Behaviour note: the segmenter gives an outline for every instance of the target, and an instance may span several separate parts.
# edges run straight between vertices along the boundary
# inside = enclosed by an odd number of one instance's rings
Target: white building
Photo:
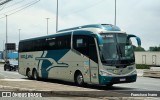
[[[143,52],[135,52],[135,60],[136,64],[144,64],[149,65],[160,66],[160,52],[148,52],[150,51],[145,52],[141,51]]]

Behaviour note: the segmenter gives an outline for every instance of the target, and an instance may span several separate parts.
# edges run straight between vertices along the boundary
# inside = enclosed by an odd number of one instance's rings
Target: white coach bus
[[[124,83],[135,82],[137,77],[136,67],[135,62],[135,58],[132,44],[130,38],[135,37],[137,41],[138,45],[141,45],[141,41],[139,37],[130,34],[126,34],[126,32],[121,31],[119,27],[109,24],[95,24],[91,25],[88,25],[66,29],[60,31],[56,34],[40,37],[29,39],[19,41],[19,73],[28,77],[36,80],[40,78],[49,79],[57,79],[61,80],[74,82],[81,87],[85,83],[92,84],[96,84],[110,86],[117,83]]]

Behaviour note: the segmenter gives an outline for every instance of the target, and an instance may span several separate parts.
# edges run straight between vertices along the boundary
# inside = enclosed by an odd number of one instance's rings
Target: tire
[[[75,79],[75,83],[79,86],[84,86],[84,80],[83,75],[79,72],[78,74],[77,72]]]
[[[32,79],[32,75],[30,70],[28,69],[27,68],[26,75],[28,78],[28,79]]]
[[[6,64],[4,67],[4,71],[6,71]]]
[[[33,75],[32,75],[34,80],[38,80],[39,78],[38,74],[36,70],[33,71]]]
[[[14,68],[14,71],[16,71],[16,68]]]
[[[10,65],[9,67],[9,71],[12,71],[12,69]]]
[[[112,87],[114,85],[111,83],[109,84],[107,84],[106,87]]]

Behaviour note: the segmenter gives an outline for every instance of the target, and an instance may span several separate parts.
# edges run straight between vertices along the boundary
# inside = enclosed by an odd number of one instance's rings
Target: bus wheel
[[[114,85],[111,83],[109,84],[107,84],[106,87],[112,87]]]
[[[75,80],[76,84],[79,86],[83,86],[84,84],[84,79],[81,73],[79,73],[81,72],[77,73]]]
[[[38,74],[36,70],[37,69],[33,70],[33,78],[36,80],[38,80]]]
[[[28,78],[28,79],[32,79],[32,77],[30,69],[28,69],[27,68],[26,75]]]

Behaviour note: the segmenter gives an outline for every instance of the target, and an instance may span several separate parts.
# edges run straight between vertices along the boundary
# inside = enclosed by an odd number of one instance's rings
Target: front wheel
[[[75,81],[78,86],[83,86],[84,84],[84,79],[82,74],[80,73],[79,72],[76,76]]]
[[[113,85],[113,83],[109,83],[111,84],[107,84],[106,87],[112,87]]]

